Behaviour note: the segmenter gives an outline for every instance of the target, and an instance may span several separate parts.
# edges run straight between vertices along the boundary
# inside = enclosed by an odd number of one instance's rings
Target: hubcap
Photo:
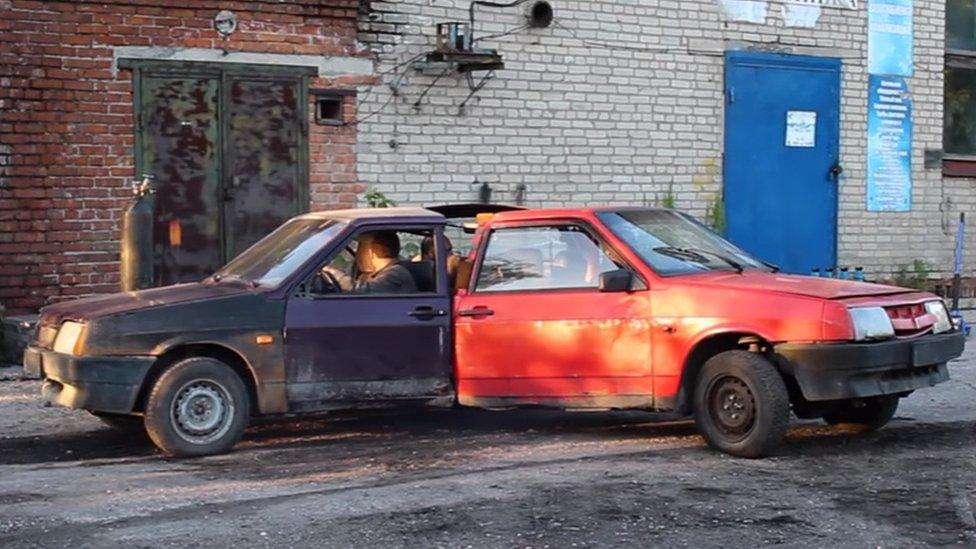
[[[226,433],[230,426],[234,410],[234,404],[227,390],[220,384],[212,380],[195,380],[186,384],[178,391],[172,407],[173,422],[178,436],[193,444],[205,444],[218,439]]]
[[[714,381],[711,385],[709,393],[709,412],[714,424],[726,435],[739,441],[746,436],[752,428],[755,420],[755,402],[752,392],[744,382],[736,377],[727,376]]]

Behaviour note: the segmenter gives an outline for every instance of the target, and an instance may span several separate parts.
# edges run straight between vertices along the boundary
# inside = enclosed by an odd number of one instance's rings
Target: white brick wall
[[[552,0],[557,22],[547,29],[528,29],[479,44],[499,49],[507,65],[459,112],[458,106],[469,92],[463,76],[446,74],[413,106],[437,75],[395,70],[394,66],[432,48],[435,22],[467,20],[468,0],[402,0],[394,2],[371,1],[371,12],[362,18],[361,39],[376,52],[385,84],[361,92],[360,117],[375,113],[359,126],[359,174],[363,182],[402,203],[421,204],[477,200],[477,181],[491,183],[496,201],[512,202],[519,184],[526,185],[526,205],[653,204],[671,190],[679,207],[701,217],[721,192],[723,112],[723,52],[728,49],[756,49],[842,58],[841,160],[845,170],[839,193],[839,262],[881,274],[923,258],[935,273],[951,269],[953,233],[959,210],[972,210],[976,199],[968,181],[942,178],[940,169],[923,169],[924,149],[941,149],[942,118],[944,3],[936,0],[915,0],[916,76],[910,80],[914,101],[914,204],[911,213],[870,213],[865,211],[867,78],[866,67],[866,4],[855,11],[825,8],[815,29],[786,27],[780,15],[781,4],[771,1],[765,24],[728,22],[716,1],[618,0],[570,1]],[[498,33],[524,24],[520,8],[478,10],[477,36]],[[976,265],[976,232],[969,241],[969,267]],[[582,40],[617,43],[620,49],[590,46]],[[401,85],[393,98],[389,86],[402,73]]]

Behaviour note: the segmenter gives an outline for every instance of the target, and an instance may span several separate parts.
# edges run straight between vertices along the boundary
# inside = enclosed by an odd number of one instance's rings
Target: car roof
[[[391,220],[411,222],[444,222],[447,218],[441,213],[420,207],[390,207],[388,208],[363,208],[321,211],[304,214],[298,217],[302,219],[317,219],[350,222],[362,222]],[[509,221],[590,217],[593,213],[604,212],[645,211],[660,211],[666,208],[634,206],[603,206],[580,208],[552,208],[514,209],[510,206],[493,207],[489,205],[485,210],[496,210],[494,221]],[[472,205],[465,204],[458,207],[471,208]],[[435,209],[444,209],[443,206]]]
[[[597,206],[581,208],[546,208],[506,211],[497,213],[493,219],[500,222],[505,221],[538,220],[566,218],[583,218],[590,217],[593,213],[608,212],[669,211],[665,208],[638,206]]]
[[[400,220],[441,221],[445,219],[443,215],[421,207],[390,207],[386,208],[365,208],[319,211],[297,216],[301,219],[318,219],[351,222],[367,220],[380,220],[393,219]]]

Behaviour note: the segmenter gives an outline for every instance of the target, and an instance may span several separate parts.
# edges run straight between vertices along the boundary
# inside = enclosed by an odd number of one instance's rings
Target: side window
[[[420,294],[437,292],[437,285],[434,237],[434,231],[429,229],[391,229],[361,231],[341,250],[330,257],[312,276],[304,285],[304,292],[312,297],[337,294],[365,295],[370,294]]]
[[[476,285],[475,291],[511,291],[574,288],[598,288],[601,273],[621,268],[600,244],[581,228],[574,225],[528,227],[496,230],[491,233]]]

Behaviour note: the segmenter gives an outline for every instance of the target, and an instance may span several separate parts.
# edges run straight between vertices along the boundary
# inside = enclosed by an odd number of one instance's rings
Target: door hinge
[[[734,87],[728,87],[726,90],[726,100],[729,105],[733,104],[735,100],[735,94]]]

